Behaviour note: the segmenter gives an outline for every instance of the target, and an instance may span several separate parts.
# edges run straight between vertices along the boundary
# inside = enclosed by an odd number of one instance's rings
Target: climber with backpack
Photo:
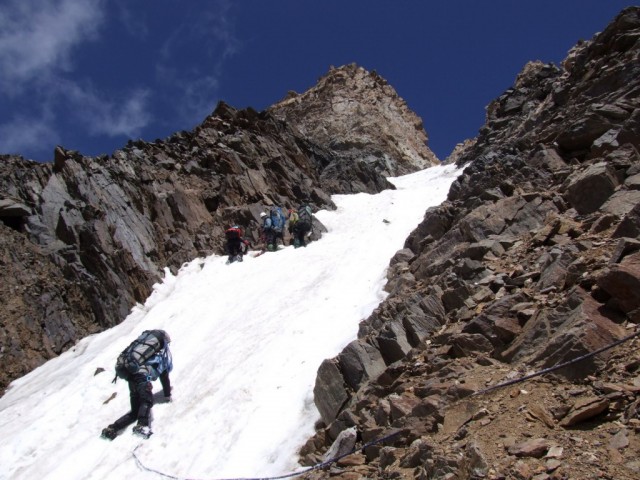
[[[170,337],[164,330],[146,330],[118,356],[115,368],[116,374],[113,383],[119,378],[125,379],[128,383],[131,409],[130,411],[102,430],[101,436],[112,441],[122,429],[137,421],[132,433],[147,439],[152,433],[150,426],[150,415],[153,404],[153,390],[152,381],[160,379],[164,395],[167,400],[171,400],[171,388],[169,374],[173,367],[171,353],[169,349]]]
[[[271,208],[270,214],[272,222],[272,227],[275,232],[276,236],[276,244],[279,238],[284,246],[284,234],[286,222],[286,216],[282,208],[277,206]]]
[[[298,215],[296,210],[292,208],[287,208],[287,224],[288,224],[287,228],[289,235],[289,245],[294,245],[294,235],[293,233],[295,225],[299,219]]]
[[[262,221],[260,239],[265,243],[267,250],[275,250],[275,233],[272,228],[272,224],[271,217],[264,211],[260,213],[260,217]]]
[[[233,225],[225,231],[225,235],[227,242],[226,249],[229,256],[227,262],[228,264],[235,261],[242,262],[243,260],[243,255],[248,251],[249,245],[248,240],[244,239],[242,230],[238,225]]]
[[[294,248],[297,248],[301,246],[306,246],[306,237],[310,235],[312,231],[312,211],[307,202],[303,202],[299,207],[295,215],[290,215],[290,224],[293,217],[295,219],[292,227],[293,241]]]
[[[280,207],[272,207],[269,214],[263,211],[260,215],[263,222],[261,228],[268,251],[275,251],[277,248],[277,242],[280,238],[284,245],[284,232],[286,220],[285,214]]]

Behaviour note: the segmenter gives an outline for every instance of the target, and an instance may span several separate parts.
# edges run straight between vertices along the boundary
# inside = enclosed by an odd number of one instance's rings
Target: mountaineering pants
[[[137,421],[139,425],[150,426],[150,414],[153,403],[153,387],[149,375],[149,367],[144,366],[127,379],[130,393],[130,402],[131,410],[114,422],[111,426],[116,430],[120,430]],[[171,387],[168,372],[163,372],[160,377],[165,397],[171,397]]]
[[[227,251],[230,258],[238,255],[242,255],[244,253],[242,247],[242,240],[239,238],[231,238],[233,239],[228,239],[227,244]]]
[[[268,229],[264,229],[264,235],[267,246],[272,245],[273,245],[273,249],[275,249],[277,242],[278,234],[274,229],[270,228]]]
[[[308,222],[304,221],[297,221],[293,227],[294,245],[299,246],[306,246],[305,235],[311,230],[311,226]]]
[[[153,396],[152,392],[153,388],[151,381],[147,381],[147,375],[146,371],[142,370],[132,376],[128,381],[130,396],[130,400],[131,410],[114,422],[113,427],[117,430],[121,430],[137,420],[138,424],[148,426],[150,413],[153,403]]]

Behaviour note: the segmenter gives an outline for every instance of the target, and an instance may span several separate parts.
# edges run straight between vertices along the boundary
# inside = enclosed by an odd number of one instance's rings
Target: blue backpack
[[[278,232],[282,232],[285,226],[286,218],[284,213],[281,207],[273,207],[270,212],[271,223],[271,227],[274,231]]]
[[[156,380],[160,375],[166,371],[171,372],[173,368],[172,360],[172,356],[168,346],[165,346],[164,349],[149,359],[145,364],[152,367],[150,374],[151,380]]]

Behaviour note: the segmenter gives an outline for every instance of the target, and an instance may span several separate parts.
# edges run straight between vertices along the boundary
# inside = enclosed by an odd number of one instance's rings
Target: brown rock
[[[337,461],[336,464],[341,467],[351,467],[366,464],[366,458],[363,454],[355,453],[354,454],[344,457]]]
[[[640,253],[634,253],[623,258],[621,263],[617,264],[611,266],[598,276],[597,281],[598,286],[608,293],[612,298],[611,304],[623,311],[623,312],[628,313],[640,308]]]
[[[549,367],[563,363],[589,353],[607,345],[624,336],[624,330],[601,313],[601,305],[582,289],[574,288],[569,293],[566,300],[555,309],[541,311],[524,326],[522,333],[501,356],[507,360],[526,360],[532,362],[540,361],[543,367]],[[572,378],[581,378],[596,370],[603,360],[601,355],[596,358],[592,357],[565,369],[558,370],[559,374]]]
[[[272,106],[269,110],[273,115],[284,118],[304,133],[306,138],[320,145],[332,145],[337,155],[343,157],[376,159],[389,166],[388,175],[394,176],[437,164],[437,158],[426,145],[427,137],[420,118],[410,111],[391,86],[375,72],[371,73],[354,64],[332,69],[311,89],[295,97],[286,99]]]
[[[589,419],[605,411],[608,407],[610,403],[608,399],[596,397],[589,397],[580,400],[574,405],[565,418],[560,423],[561,426],[568,427],[579,423]]]
[[[555,423],[551,414],[541,405],[534,404],[528,406],[528,410],[533,416],[545,424],[548,428],[555,428]]]
[[[514,478],[518,480],[531,480],[533,473],[533,469],[526,463],[522,461],[518,461],[512,468],[512,473]]]
[[[514,455],[517,457],[529,457],[540,458],[545,455],[549,448],[549,443],[547,439],[543,438],[537,438],[516,444],[508,449],[509,454]]]
[[[391,418],[392,422],[407,415],[420,403],[420,399],[414,397],[400,396],[402,397],[393,396],[389,398]]]

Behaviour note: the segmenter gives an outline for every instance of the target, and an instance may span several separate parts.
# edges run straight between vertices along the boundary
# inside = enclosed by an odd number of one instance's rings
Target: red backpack
[[[229,240],[234,239],[238,239],[242,238],[242,230],[240,227],[233,225],[235,226],[233,226],[226,230],[225,234],[227,239]]]

